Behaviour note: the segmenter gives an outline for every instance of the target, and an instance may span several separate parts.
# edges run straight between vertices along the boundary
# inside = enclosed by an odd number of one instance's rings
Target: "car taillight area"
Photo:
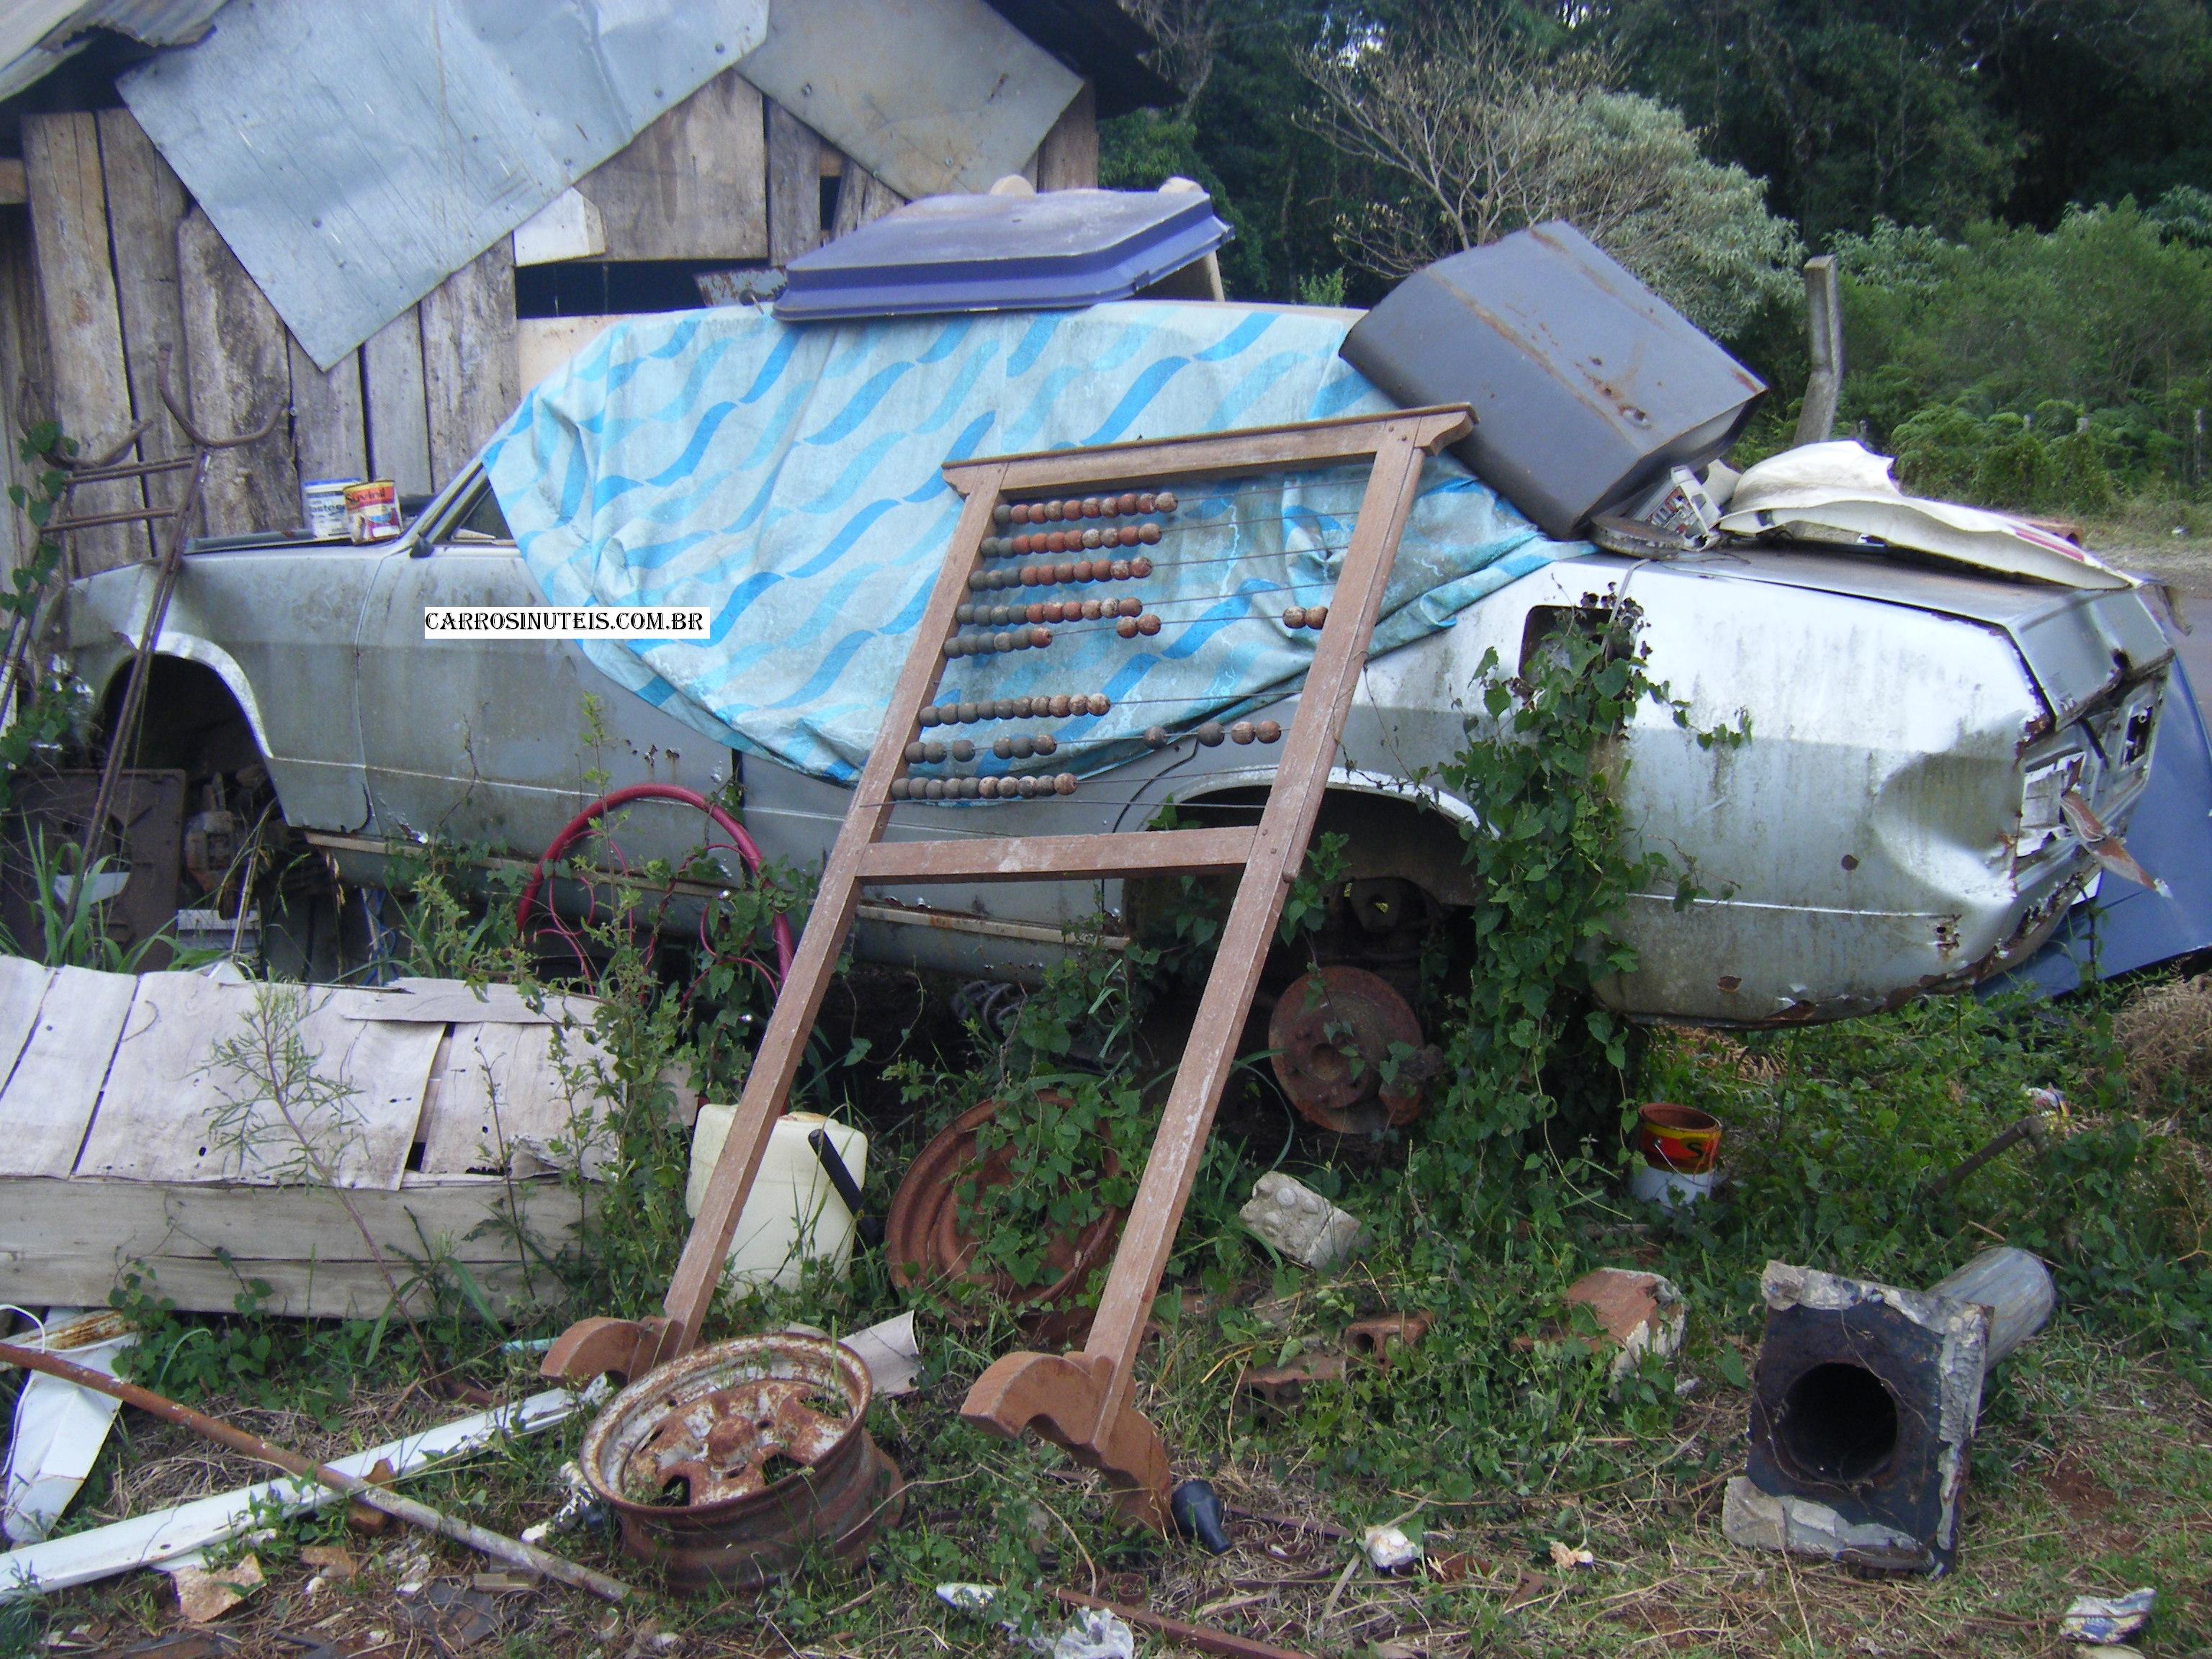
[[[2078,839],[2066,820],[2060,802],[2070,791],[2090,804],[2100,818],[2115,831],[2120,830],[2148,781],[2168,677],[2163,668],[2120,688],[2112,697],[2083,712],[2070,725],[2038,743],[2024,755],[2020,816],[2014,842],[2014,870],[2019,877],[2039,876],[2078,849]]]

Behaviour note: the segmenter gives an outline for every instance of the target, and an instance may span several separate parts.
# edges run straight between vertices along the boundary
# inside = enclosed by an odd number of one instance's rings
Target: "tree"
[[[1390,279],[1530,224],[1559,217],[1574,224],[1699,325],[1723,336],[1736,333],[1771,303],[1790,302],[1802,249],[1790,226],[1766,212],[1762,185],[1738,167],[1708,161],[1679,113],[1648,98],[1613,89],[1610,62],[1588,52],[1544,56],[1480,14],[1466,12],[1425,27],[1369,31],[1342,46],[1308,52],[1303,67],[1319,99],[1304,120],[1349,162],[1372,175],[1377,187],[1340,215],[1337,234],[1348,256]]]

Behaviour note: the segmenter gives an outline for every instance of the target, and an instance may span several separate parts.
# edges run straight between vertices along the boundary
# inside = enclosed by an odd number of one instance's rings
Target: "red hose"
[[[740,823],[721,807],[696,792],[672,785],[648,783],[629,787],[602,797],[571,819],[540,856],[517,903],[517,935],[526,933],[531,912],[538,900],[548,866],[558,862],[597,820],[611,811],[639,800],[661,800],[701,811],[727,836],[748,875],[757,879],[763,862],[759,850]],[[794,936],[786,916],[776,915],[772,928],[777,957],[776,983],[789,971],[794,951]]]

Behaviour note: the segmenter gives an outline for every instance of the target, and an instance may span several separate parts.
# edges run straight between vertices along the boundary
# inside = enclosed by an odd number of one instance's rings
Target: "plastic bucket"
[[[1717,1161],[1723,1127],[1716,1118],[1697,1109],[1657,1101],[1639,1107],[1633,1143],[1650,1167],[1686,1176],[1705,1175],[1713,1170]]]

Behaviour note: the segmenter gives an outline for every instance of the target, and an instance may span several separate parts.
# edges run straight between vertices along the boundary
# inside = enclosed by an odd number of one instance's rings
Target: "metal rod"
[[[1215,1628],[1187,1622],[1144,1608],[1085,1595],[1060,1587],[1053,1593],[1066,1606],[1105,1611],[1125,1620],[1170,1638],[1177,1645],[1187,1646],[1227,1659],[1310,1659],[1306,1654]]]
[[[587,1592],[609,1601],[620,1602],[634,1593],[630,1587],[618,1580],[519,1540],[453,1516],[198,1412],[151,1391],[33,1349],[0,1341],[0,1361],[49,1375],[128,1404],[300,1478],[311,1479],[406,1523],[467,1546],[492,1559]]]

